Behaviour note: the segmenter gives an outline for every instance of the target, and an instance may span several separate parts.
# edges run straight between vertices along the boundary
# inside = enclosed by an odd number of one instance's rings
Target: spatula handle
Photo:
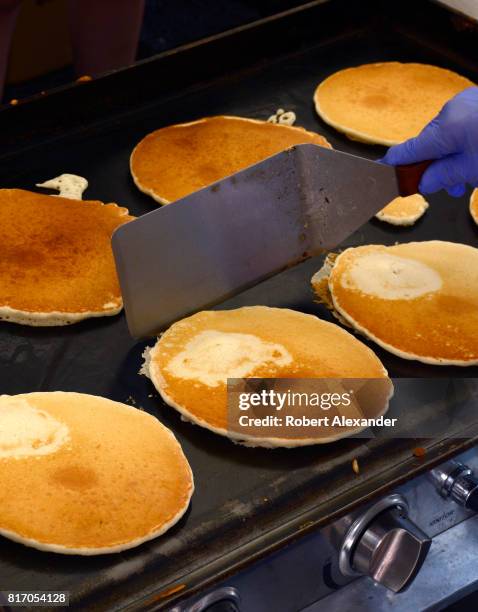
[[[399,191],[400,195],[404,197],[418,193],[418,187],[423,174],[433,161],[433,159],[412,164],[397,166],[396,169],[396,173],[398,181]]]

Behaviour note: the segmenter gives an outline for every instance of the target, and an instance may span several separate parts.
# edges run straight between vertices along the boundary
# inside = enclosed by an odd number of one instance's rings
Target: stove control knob
[[[408,518],[408,506],[405,499],[399,495],[389,495],[370,508],[352,523],[346,534],[339,557],[340,569],[346,575],[365,574],[394,592],[401,591],[411,583],[421,567],[431,545],[431,539]]]
[[[352,557],[352,567],[360,573],[368,575],[376,581],[394,592],[398,592],[410,584],[422,565],[432,541],[413,523],[404,516],[402,510],[398,508],[391,508],[378,515],[367,528],[358,541]]]
[[[441,496],[445,498],[450,498],[466,509],[478,512],[478,478],[474,476],[473,471],[467,466],[461,463],[454,461],[450,461],[431,471],[431,478]]]

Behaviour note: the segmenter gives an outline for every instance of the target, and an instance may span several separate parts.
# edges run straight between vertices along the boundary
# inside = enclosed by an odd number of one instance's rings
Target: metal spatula
[[[132,336],[141,337],[155,334],[174,321],[198,310],[208,308],[311,256],[336,247],[398,195],[416,194],[419,179],[427,163],[397,169],[362,158],[310,144],[303,144],[284,151],[167,206],[155,210],[117,229],[112,241],[129,329]]]

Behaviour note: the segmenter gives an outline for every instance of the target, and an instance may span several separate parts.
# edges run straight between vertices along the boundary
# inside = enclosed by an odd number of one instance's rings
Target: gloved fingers
[[[455,154],[436,161],[429,166],[423,175],[419,187],[420,192],[425,194],[430,193],[435,193],[441,189],[445,189],[452,195],[458,194],[460,197],[464,192],[464,185],[469,182],[468,171],[469,160],[465,154]]]
[[[447,188],[446,190],[450,196],[457,198],[461,197],[465,194],[466,190],[466,188],[465,184],[457,184],[457,185]]]
[[[391,165],[404,165],[427,160],[433,160],[438,159],[452,152],[447,149],[447,144],[441,135],[439,124],[434,120],[426,126],[419,135],[389,149],[386,155],[379,161]]]

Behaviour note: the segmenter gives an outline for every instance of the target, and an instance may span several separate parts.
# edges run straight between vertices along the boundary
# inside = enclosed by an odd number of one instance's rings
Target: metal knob
[[[478,512],[478,478],[475,477],[472,470],[467,466],[461,463],[454,461],[450,461],[431,471],[431,478],[441,496],[445,498],[450,498],[466,509]]]
[[[413,523],[402,515],[400,508],[393,508],[380,514],[368,527],[359,540],[352,558],[352,566],[356,571],[368,575],[377,582],[395,592],[402,590],[412,581],[422,565],[432,541]]]
[[[408,506],[405,499],[399,495],[390,495],[371,507],[361,516],[353,522],[345,537],[339,557],[339,562],[342,572],[349,575],[364,574],[391,590],[395,592],[401,591],[410,584],[422,565],[431,545],[431,539],[408,518]]]

